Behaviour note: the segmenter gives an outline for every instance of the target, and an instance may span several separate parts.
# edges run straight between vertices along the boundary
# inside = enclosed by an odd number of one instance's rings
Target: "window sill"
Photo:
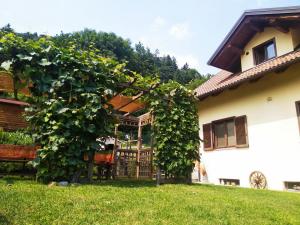
[[[254,67],[260,65],[269,61],[278,57],[276,56],[265,60],[261,62],[256,64],[257,63],[254,63]]]
[[[233,150],[246,149],[248,150],[249,149],[249,145],[244,145],[246,146],[233,146],[220,148],[216,148],[208,150],[204,150],[204,152],[208,152],[219,151],[224,151],[228,150],[229,151]]]

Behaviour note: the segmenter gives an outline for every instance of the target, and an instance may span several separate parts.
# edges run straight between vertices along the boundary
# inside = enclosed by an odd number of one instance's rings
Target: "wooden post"
[[[114,145],[112,159],[113,157],[112,173],[113,180],[115,178],[116,172],[116,166],[117,168],[116,160],[117,152],[118,136],[117,137],[118,128],[119,124],[117,124],[115,125],[114,138]]]
[[[153,129],[154,117],[151,113],[151,120],[150,124],[151,128],[151,137],[150,144],[151,148],[150,163],[151,163],[150,168],[151,166],[150,173],[150,177],[152,180],[153,176],[153,162],[154,146],[154,140]]]
[[[132,143],[133,139],[132,128],[130,131],[129,145],[129,150],[132,150]]]
[[[138,134],[137,149],[137,159],[136,174],[136,178],[139,179],[140,165],[140,152],[142,145],[142,132],[141,119],[139,119],[138,130]]]
[[[161,183],[161,171],[159,167],[155,168],[157,169],[156,178],[156,184],[158,187]]]

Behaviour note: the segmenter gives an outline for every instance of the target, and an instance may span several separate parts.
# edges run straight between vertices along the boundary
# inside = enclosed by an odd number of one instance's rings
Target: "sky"
[[[291,6],[300,5],[300,0],[42,0],[0,0],[1,5],[0,16],[0,26],[4,26],[9,23],[17,32],[36,32],[40,34],[48,34],[52,35],[57,34],[63,31],[63,33],[81,30],[85,28],[90,28],[98,31],[113,32],[126,39],[130,39],[133,45],[139,42],[150,48],[153,52],[158,49],[161,55],[169,54],[176,57],[178,65],[181,66],[187,62],[192,68],[196,68],[201,74],[212,73],[216,73],[218,69],[207,65],[207,61],[244,11],[248,9]]]

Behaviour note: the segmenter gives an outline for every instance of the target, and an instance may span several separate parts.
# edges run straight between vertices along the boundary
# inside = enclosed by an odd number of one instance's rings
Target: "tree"
[[[130,62],[133,56],[133,49],[131,46],[131,42],[120,37],[113,33],[99,32],[89,29],[85,29],[81,31],[70,33],[61,33],[60,35],[56,35],[53,40],[58,46],[63,46],[68,45],[71,43],[76,46],[77,50],[82,50],[97,49],[102,56],[107,57],[113,58],[120,62],[126,62],[126,61]]]
[[[168,82],[169,80],[173,80],[176,73],[178,69],[177,62],[176,64],[176,59],[173,57],[172,59],[171,56],[168,55],[163,57],[160,60],[159,75],[161,79],[162,82]]]
[[[211,74],[207,74],[204,76],[201,75],[200,77],[197,77],[189,81],[190,82],[185,85],[188,89],[193,90],[194,90],[202,84],[211,78],[212,76]]]
[[[174,80],[184,85],[195,79],[200,78],[199,75],[201,76],[197,70],[190,68],[186,63],[181,70],[178,66],[175,58],[169,55],[163,56],[159,56],[159,51],[151,52],[149,48],[145,47],[142,43],[138,43],[133,47],[129,39],[125,39],[113,33],[100,32],[90,29],[85,29],[81,31],[69,33],[63,33],[54,36],[52,40],[56,46],[63,47],[67,45],[73,45],[78,50],[87,50],[92,49],[102,56],[112,58],[122,63],[126,63],[126,68],[132,71],[135,71],[143,76],[147,76],[151,75],[155,76],[159,75],[162,82],[167,82],[170,80]],[[2,28],[2,32],[11,32],[16,34],[26,40],[31,39],[36,41],[44,35],[39,36],[37,33],[16,33],[9,24]]]

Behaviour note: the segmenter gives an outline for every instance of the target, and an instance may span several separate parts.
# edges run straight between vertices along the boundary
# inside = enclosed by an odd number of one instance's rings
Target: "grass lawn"
[[[259,190],[203,185],[165,185],[157,187],[151,182],[110,181],[92,185],[83,185],[75,187],[49,187],[29,180],[9,178],[0,178],[0,224],[77,224],[186,224],[239,224],[253,224],[257,225],[270,224],[300,224],[300,194]]]

